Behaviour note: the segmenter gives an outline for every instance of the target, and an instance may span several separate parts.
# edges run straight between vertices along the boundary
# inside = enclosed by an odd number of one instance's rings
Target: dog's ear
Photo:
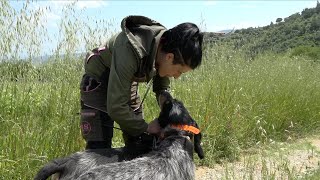
[[[195,134],[194,137],[194,149],[196,153],[197,153],[199,158],[202,159],[204,158],[204,154],[201,144],[202,135],[201,132],[199,134]],[[199,128],[197,124],[196,122],[195,125],[199,130]]]
[[[158,98],[158,102],[161,110],[162,110],[163,106],[166,101],[172,101],[173,97],[171,95],[168,91],[162,91],[159,96]]]
[[[188,138],[183,139],[185,140],[184,144],[184,148],[191,158],[192,160],[193,158],[193,151],[194,147],[191,141],[190,140],[190,136],[184,136]]]
[[[169,100],[166,100],[163,104],[163,106],[161,110],[160,114],[158,118],[158,122],[159,122],[161,128],[165,128],[170,122],[170,116],[169,118],[170,112],[173,106],[173,102]]]

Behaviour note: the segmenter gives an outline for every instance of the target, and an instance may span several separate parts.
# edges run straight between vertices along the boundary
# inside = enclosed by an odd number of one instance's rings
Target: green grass
[[[320,176],[320,167],[319,169],[312,173],[312,174],[307,175],[302,179],[309,180],[318,180]]]
[[[210,51],[209,55],[202,68],[189,75],[180,82],[174,83],[175,87],[180,92],[175,94],[186,103],[193,115],[200,123],[203,128],[205,136],[205,145],[208,145],[207,151],[213,154],[204,161],[209,164],[218,158],[225,157],[229,159],[235,159],[238,153],[239,148],[250,147],[258,143],[266,143],[274,141],[280,141],[305,135],[311,132],[315,132],[319,127],[319,103],[317,99],[320,97],[320,81],[315,77],[319,76],[319,64],[313,63],[303,59],[291,59],[285,55],[279,55],[267,54],[258,58],[254,61],[248,61],[242,58],[241,53],[233,52],[223,47],[216,47]]]
[[[207,46],[203,64],[200,68],[172,82],[172,94],[183,102],[199,125],[203,134],[203,145],[206,155],[205,160],[196,159],[197,165],[213,166],[217,162],[237,160],[242,150],[262,144],[305,136],[311,133],[319,131],[320,109],[320,64],[303,58],[290,58],[287,54],[281,55],[267,54],[259,56],[253,61],[248,61],[242,53],[223,46]],[[51,159],[67,155],[84,149],[84,144],[79,127],[79,84],[83,71],[82,58],[73,57],[69,52],[75,52],[76,46],[79,42],[87,42],[86,37],[96,37],[100,30],[91,29],[82,22],[76,21],[69,26],[61,25],[63,37],[70,35],[70,38],[62,39],[54,55],[67,54],[64,59],[53,58],[48,63],[34,65],[30,59],[25,64],[0,61],[0,130],[1,134],[0,143],[0,179],[31,179],[40,167]],[[7,35],[4,39],[9,42],[1,41],[0,51],[10,55],[18,49],[10,49],[6,42],[14,46],[20,44],[19,37],[28,35],[30,42],[26,43],[31,48],[25,48],[33,55],[38,55],[32,50],[38,51],[42,34],[29,34],[30,32],[23,32],[18,36]],[[145,101],[145,117],[148,122],[158,116],[159,110],[151,92]],[[0,15],[2,20],[13,21],[16,16],[9,12],[10,7],[4,2],[1,7],[7,12]],[[121,138],[121,132],[115,130],[114,146],[118,147],[123,145]],[[75,36],[80,25],[83,32],[79,37]],[[91,49],[97,42],[90,42],[86,49]],[[19,57],[11,56],[14,62],[18,62]],[[142,95],[146,88],[142,84],[141,89]]]
[[[206,154],[205,160],[201,161],[196,159],[197,164],[211,166],[218,162],[225,160],[236,160],[239,156],[240,151],[246,148],[275,141],[284,141],[289,138],[304,136],[319,129],[320,106],[318,100],[320,96],[320,80],[314,77],[320,77],[319,65],[302,59],[296,60],[283,56],[265,55],[252,62],[248,62],[236,56],[228,60],[213,56],[214,52],[221,51],[218,47],[209,52],[212,56],[205,59],[201,68],[172,82],[172,92],[175,97],[182,100],[200,126],[203,134],[203,144]],[[38,168],[49,160],[58,157],[64,156],[83,149],[85,144],[81,137],[79,126],[79,82],[83,71],[75,70],[81,68],[81,60],[73,59],[64,61],[53,61],[45,65],[31,69],[25,77],[17,80],[7,80],[2,76],[0,91],[0,129],[2,133],[0,141],[1,150],[0,157],[0,179],[31,179]],[[145,117],[149,122],[158,115],[159,111],[152,93],[149,93],[145,103]],[[115,146],[122,146],[121,133],[116,130],[114,142]],[[143,94],[146,86],[142,85],[141,89]],[[43,75],[49,78],[35,78]]]

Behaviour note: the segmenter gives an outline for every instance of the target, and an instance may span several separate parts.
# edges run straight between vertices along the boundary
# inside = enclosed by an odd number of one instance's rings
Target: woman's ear
[[[168,61],[169,61],[173,62],[174,58],[174,54],[172,53],[168,53],[165,55],[165,59]]]

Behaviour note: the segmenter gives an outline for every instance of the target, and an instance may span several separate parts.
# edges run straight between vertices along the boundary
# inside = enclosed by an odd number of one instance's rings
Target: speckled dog
[[[190,180],[194,179],[195,166],[193,162],[193,148],[201,159],[205,156],[201,146],[201,134],[197,124],[191,117],[182,102],[172,98],[169,93],[164,92],[159,101],[161,105],[161,111],[158,120],[162,130],[156,148],[151,152],[130,161],[123,161],[125,155],[121,148],[117,149],[104,149],[92,151],[85,151],[76,153],[68,157],[54,160],[43,167],[36,176],[34,180],[43,180],[55,173],[60,173],[59,179],[69,180],[74,179],[82,180],[93,179],[101,180],[105,179],[126,180],[142,180],[159,179],[174,180],[179,179]]]

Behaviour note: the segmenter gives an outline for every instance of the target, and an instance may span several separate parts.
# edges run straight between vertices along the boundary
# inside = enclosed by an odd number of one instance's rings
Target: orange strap
[[[201,131],[197,128],[193,126],[185,125],[171,125],[171,127],[177,128],[181,130],[192,132],[194,134],[199,134],[200,132]]]

